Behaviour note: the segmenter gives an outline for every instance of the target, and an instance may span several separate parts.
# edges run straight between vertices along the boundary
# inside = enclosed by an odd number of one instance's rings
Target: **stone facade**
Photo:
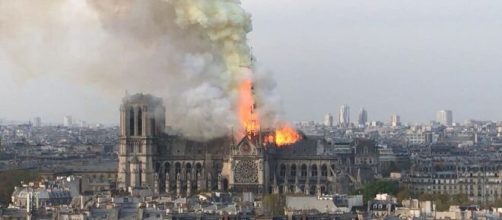
[[[315,195],[337,192],[337,175],[350,171],[343,162],[348,160],[336,156],[323,146],[322,139],[318,138],[305,137],[298,143],[282,148],[261,141],[266,133],[256,134],[249,134],[244,137],[237,139],[230,136],[219,138],[204,142],[192,141],[179,136],[167,134],[162,131],[165,125],[164,110],[161,100],[149,95],[137,94],[125,98],[121,106],[118,177],[117,184],[118,189],[129,190],[136,188],[150,188],[154,193],[163,194],[189,195],[201,191],[227,191],[266,193],[297,193]],[[360,160],[369,160],[369,166],[376,162],[374,149],[365,148]],[[355,159],[348,159],[349,163]]]
[[[409,186],[412,192],[417,195],[422,193],[443,194],[451,195],[462,194],[467,196],[471,201],[485,203],[493,202],[502,197],[502,160],[494,155],[481,157],[474,155],[468,155],[450,146],[444,145],[434,145],[429,147],[431,152],[414,158],[412,166],[409,173],[404,176],[403,183]]]

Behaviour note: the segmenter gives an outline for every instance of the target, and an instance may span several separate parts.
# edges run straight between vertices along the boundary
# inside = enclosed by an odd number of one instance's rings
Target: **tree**
[[[398,186],[398,182],[396,181],[379,180],[377,181],[370,182],[366,184],[365,184],[363,188],[355,191],[353,194],[362,194],[365,202],[374,198],[375,198],[376,194],[383,193],[391,194],[392,195],[396,195],[398,191],[399,187]]]
[[[265,213],[269,216],[273,216],[284,215],[284,210],[286,203],[285,198],[283,195],[275,194],[269,194],[264,196],[263,201],[263,206]]]
[[[402,201],[406,199],[410,198],[410,191],[408,187],[400,187],[398,193],[396,195],[396,199],[397,197],[398,201]]]
[[[38,172],[34,171],[24,170],[9,170],[0,172],[0,204],[6,206],[9,204],[11,196],[15,186],[20,184],[21,181],[26,182],[35,180],[39,178]]]
[[[435,197],[433,194],[428,193],[423,193],[419,195],[418,199],[421,201],[432,201],[436,198]]]
[[[467,195],[465,194],[456,194],[451,197],[450,205],[467,205],[469,204],[469,200]]]
[[[434,201],[436,205],[436,210],[439,211],[446,211],[449,209],[450,203],[450,196],[445,194],[436,194],[436,197]]]

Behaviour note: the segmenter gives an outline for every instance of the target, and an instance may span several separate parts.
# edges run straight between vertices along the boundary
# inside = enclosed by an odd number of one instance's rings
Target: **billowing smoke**
[[[246,35],[251,29],[250,15],[242,9],[239,0],[35,0],[0,0],[0,53],[8,59],[9,67],[18,80],[50,76],[66,79],[73,83],[81,83],[97,86],[113,96],[122,95],[124,91],[153,93],[164,98],[167,112],[166,118],[168,124],[190,138],[202,140],[228,134],[232,128],[238,128],[239,124],[235,114],[238,84],[245,79],[252,79],[255,83],[255,90],[258,106],[257,110],[264,127],[273,125],[276,121],[277,109],[277,98],[272,94],[275,84],[268,74],[256,74],[252,54],[247,42]]]

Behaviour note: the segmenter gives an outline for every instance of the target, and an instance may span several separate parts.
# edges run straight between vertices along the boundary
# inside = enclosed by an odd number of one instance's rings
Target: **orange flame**
[[[289,126],[285,125],[275,130],[273,134],[266,137],[266,142],[274,142],[277,146],[281,146],[290,145],[295,143],[301,140],[301,135],[293,128]]]
[[[247,79],[242,82],[239,86],[238,114],[241,125],[245,131],[245,135],[251,136],[256,135],[260,130],[260,124],[259,119],[255,111],[255,102],[253,94],[253,84],[251,80]],[[274,134],[267,136],[264,141],[267,143],[275,143],[276,146],[281,146],[293,144],[300,140],[301,138],[300,134],[293,128],[290,126],[284,125],[274,131]]]
[[[247,134],[259,132],[258,131],[260,127],[257,115],[254,111],[255,105],[253,94],[253,90],[252,81],[248,79],[242,82],[239,87],[239,105],[238,109],[240,122]]]

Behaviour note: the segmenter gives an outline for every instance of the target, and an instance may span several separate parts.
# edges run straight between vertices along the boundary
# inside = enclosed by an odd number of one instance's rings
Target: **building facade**
[[[120,110],[120,131],[118,152],[119,158],[117,188],[130,191],[136,188],[151,189],[154,193],[165,194],[189,195],[196,192],[217,190],[224,191],[266,193],[303,193],[311,195],[318,195],[326,193],[332,193],[336,191],[336,173],[343,169],[339,159],[327,153],[319,139],[305,137],[300,141],[294,144],[280,149],[275,144],[262,141],[271,132],[249,133],[243,137],[235,138],[230,136],[218,138],[203,142],[192,141],[180,136],[164,133],[165,121],[165,109],[161,99],[149,95],[137,94],[124,98]]]
[[[474,155],[470,155],[466,152],[449,145],[443,144],[432,144],[427,151],[413,159],[410,171],[403,180],[404,184],[408,185],[412,192],[417,195],[424,193],[454,195],[462,194],[467,196],[472,202],[488,203],[493,202],[502,197],[502,159],[496,155],[482,156]]]

